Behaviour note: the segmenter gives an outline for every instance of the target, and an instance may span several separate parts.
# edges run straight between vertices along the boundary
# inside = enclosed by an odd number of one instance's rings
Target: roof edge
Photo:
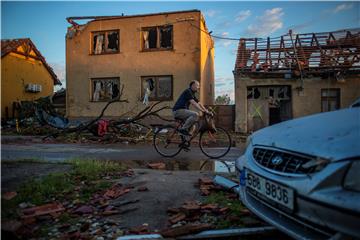
[[[201,13],[201,11],[197,9],[191,9],[193,10],[176,11],[162,12],[156,13],[142,14],[128,15],[124,15],[104,16],[78,16],[68,17],[66,18],[68,22],[75,20],[83,20],[88,19],[94,21],[104,20],[108,20],[124,18],[146,17],[149,16],[166,15],[173,14],[186,13],[193,12],[197,12]]]

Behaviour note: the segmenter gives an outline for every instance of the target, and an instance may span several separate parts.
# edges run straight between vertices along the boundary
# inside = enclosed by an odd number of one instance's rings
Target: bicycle
[[[181,119],[175,118],[176,125],[165,125],[158,128],[154,135],[153,140],[153,144],[156,151],[161,155],[165,157],[173,157],[180,153],[182,150],[189,151],[192,140],[196,138],[199,134],[199,139],[198,143],[201,150],[207,157],[214,159],[220,158],[226,155],[230,150],[232,141],[230,135],[226,130],[221,127],[216,127],[215,130],[207,130],[201,131],[199,121],[194,124],[190,132],[190,136],[186,136],[182,135],[179,130],[185,121]]]

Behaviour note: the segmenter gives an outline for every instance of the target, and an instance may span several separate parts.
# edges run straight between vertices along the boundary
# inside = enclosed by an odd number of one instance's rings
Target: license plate
[[[254,173],[246,169],[246,187],[251,189],[265,197],[266,199],[271,200],[291,210],[295,209],[294,208],[294,190],[290,188],[269,180]]]

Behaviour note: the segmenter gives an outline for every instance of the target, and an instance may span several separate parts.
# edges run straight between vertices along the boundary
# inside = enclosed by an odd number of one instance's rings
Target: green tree
[[[227,94],[222,94],[224,95],[217,96],[217,98],[215,100],[215,104],[218,105],[229,105],[231,100],[229,95]]]

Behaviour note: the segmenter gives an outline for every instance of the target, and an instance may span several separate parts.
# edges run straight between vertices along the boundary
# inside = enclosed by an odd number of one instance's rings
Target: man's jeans
[[[181,119],[185,121],[182,127],[182,129],[187,130],[189,130],[192,126],[198,119],[199,115],[197,112],[185,109],[180,109],[173,112],[175,118],[177,118]]]

